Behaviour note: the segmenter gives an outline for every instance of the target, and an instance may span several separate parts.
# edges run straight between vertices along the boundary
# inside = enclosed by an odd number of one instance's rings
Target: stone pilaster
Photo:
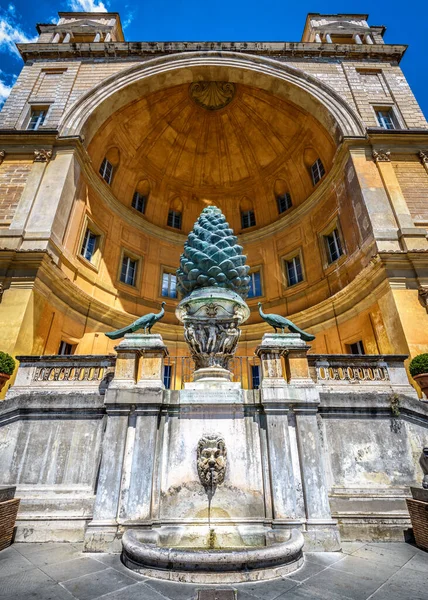
[[[424,249],[428,248],[428,243],[426,237],[426,232],[420,228],[415,227],[414,223],[390,159],[390,152],[387,150],[373,150],[373,158],[377,166],[392,208],[397,223],[399,235],[404,250],[420,249]]]

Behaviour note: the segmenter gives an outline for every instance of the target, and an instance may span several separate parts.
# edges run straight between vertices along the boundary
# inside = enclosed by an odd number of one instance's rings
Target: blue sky
[[[39,0],[35,5],[27,0],[0,0],[0,99],[6,97],[9,89],[21,68],[22,61],[14,49],[14,42],[31,40],[36,34],[35,24],[51,22],[57,15],[57,11],[80,10],[107,10],[119,12],[125,29],[125,36],[128,41],[170,41],[179,40],[218,41],[227,40],[300,41],[307,12],[332,13],[369,13],[369,24],[386,26],[385,42],[390,43],[408,44],[409,48],[401,64],[404,72],[426,116],[428,116],[428,76],[426,42],[428,37],[427,12],[420,0],[409,0],[405,1],[391,0],[387,3],[331,1],[293,2],[274,0],[267,1],[239,0],[218,1],[209,3],[193,0],[155,0],[138,2],[110,0],[62,0],[58,3],[46,0]]]

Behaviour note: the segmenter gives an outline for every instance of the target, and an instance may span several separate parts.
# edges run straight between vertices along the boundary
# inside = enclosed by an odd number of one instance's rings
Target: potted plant
[[[15,360],[8,354],[4,352],[0,351],[0,392],[6,383],[10,379],[10,375],[13,373],[15,366]]]
[[[419,385],[423,393],[428,397],[428,353],[424,353],[417,356],[412,359],[409,366],[409,370],[411,375]]]

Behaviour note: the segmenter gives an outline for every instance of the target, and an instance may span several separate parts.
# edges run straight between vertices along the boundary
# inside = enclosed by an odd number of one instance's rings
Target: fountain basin
[[[150,577],[186,582],[205,583],[235,583],[271,579],[290,574],[300,568],[304,561],[303,552],[304,538],[300,531],[292,529],[287,540],[259,547],[245,546],[240,548],[218,549],[196,549],[160,546],[159,534],[152,530],[127,530],[122,539],[122,561],[128,568]]]

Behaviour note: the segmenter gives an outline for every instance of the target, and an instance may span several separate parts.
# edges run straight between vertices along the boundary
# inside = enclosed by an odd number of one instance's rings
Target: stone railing
[[[7,393],[7,397],[32,391],[42,392],[57,389],[71,388],[75,390],[84,390],[93,391],[97,389],[103,394],[108,384],[109,380],[113,377],[116,357],[112,355],[48,355],[44,356],[17,356],[19,367],[15,383]]]
[[[323,386],[359,385],[370,386],[394,386],[409,385],[404,363],[406,355],[309,355],[308,358],[311,375],[317,384]]]

